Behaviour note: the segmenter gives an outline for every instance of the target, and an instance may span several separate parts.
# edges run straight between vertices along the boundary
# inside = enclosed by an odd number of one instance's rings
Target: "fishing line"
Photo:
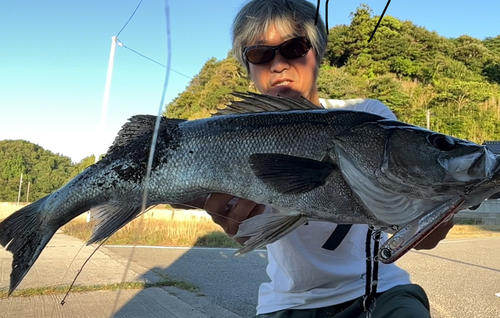
[[[326,32],[327,36],[329,34],[328,23],[328,4],[329,0],[327,0],[325,4],[325,22]],[[315,20],[315,25],[317,25],[318,18],[319,16],[320,0],[318,0],[317,3],[316,13]]]
[[[166,92],[167,90],[170,72],[171,58],[171,43],[170,28],[169,9],[168,0],[165,0],[165,10],[167,41],[167,64],[163,88],[154,131],[152,138],[148,160],[147,169],[144,181],[141,214],[145,212],[147,203],[148,189],[156,145],[160,123],[162,117]],[[126,276],[131,264],[135,250],[135,244],[131,251],[122,279],[122,283],[126,280]],[[118,300],[121,293],[121,288],[119,288],[117,298],[116,296],[112,311],[112,315],[113,317],[118,304]],[[142,217],[140,226],[142,226]]]
[[[294,247],[298,250],[306,250],[311,253],[313,253],[319,255],[328,257],[332,259],[349,260],[366,260],[366,256],[365,255],[358,257],[351,257],[335,256],[331,255],[331,252],[325,252],[323,253],[309,249],[298,247]],[[216,212],[212,212],[208,210],[205,210],[207,213],[216,215],[239,224],[243,224],[243,221],[238,221],[229,217],[225,215],[220,214]],[[184,203],[177,203],[177,205],[181,205],[192,208],[199,209],[199,207],[192,205]],[[328,221],[323,221],[326,222]]]
[[[69,265],[64,273],[62,279],[61,277],[61,281],[60,285],[64,285],[64,281],[72,265],[75,261],[77,257],[86,245],[84,242],[78,251],[74,256]],[[56,304],[54,304],[54,305],[52,308],[51,317],[54,317],[54,315],[56,308]],[[69,293],[71,286],[70,287],[67,293]],[[63,305],[62,301],[61,304],[62,305]],[[75,278],[76,280],[76,277]]]
[[[392,0],[388,0],[388,1],[376,25],[368,41],[366,42],[371,42],[382,20],[391,1]],[[326,0],[325,7],[325,20],[326,34],[329,35],[328,20],[328,6],[329,0]],[[317,25],[317,23],[319,15],[320,1],[322,0],[318,0],[317,3],[316,13],[315,20],[315,25]]]
[[[61,306],[65,304],[67,302],[65,301],[69,294],[77,279],[83,270],[84,267],[88,262],[91,258],[97,251],[107,240],[107,238],[106,238],[98,245],[90,255],[84,262],[78,271],[63,298],[60,303],[62,305]],[[78,253],[80,252],[83,247],[82,247]]]
[[[372,40],[382,20],[391,1],[392,0],[388,0],[388,1],[377,23],[368,41],[369,43]]]

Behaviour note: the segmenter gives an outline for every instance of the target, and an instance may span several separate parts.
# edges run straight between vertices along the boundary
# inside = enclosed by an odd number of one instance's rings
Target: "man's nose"
[[[290,65],[288,60],[283,57],[278,50],[276,50],[274,58],[270,63],[271,63],[270,68],[272,72],[277,72],[279,73],[287,69],[289,69]]]

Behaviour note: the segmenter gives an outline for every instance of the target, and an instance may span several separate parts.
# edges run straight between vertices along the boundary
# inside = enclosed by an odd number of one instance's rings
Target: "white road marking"
[[[216,250],[225,251],[236,251],[239,249],[235,248],[223,248],[201,247],[180,247],[158,246],[142,246],[136,245],[138,246],[128,245],[104,245],[104,247],[109,248],[134,248],[132,247],[139,248],[160,249],[167,249],[188,250],[213,250],[218,251]],[[267,252],[267,250],[263,249],[257,249],[253,251],[262,252]]]

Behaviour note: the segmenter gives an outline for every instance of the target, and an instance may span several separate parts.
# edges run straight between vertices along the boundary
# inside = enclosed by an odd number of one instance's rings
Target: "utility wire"
[[[117,38],[120,34],[131,20],[140,6],[142,4],[143,0],[141,0],[129,18],[125,23],[116,36]]]
[[[163,64],[145,55],[140,53],[133,49],[123,44],[122,42],[118,41],[117,44],[122,47],[123,47],[140,56],[156,64],[165,68],[167,68],[171,71],[185,77],[189,79],[193,79],[193,78],[189,76],[170,68]]]
[[[192,80],[193,78],[189,76],[177,71],[167,67],[167,66],[154,60],[154,59],[150,58],[145,55],[140,53],[133,49],[124,45],[122,42],[118,41],[118,37],[128,24],[131,20],[141,5],[143,1],[144,0],[141,0],[138,4],[133,12],[129,18],[125,23],[117,34],[116,36],[118,45],[125,48],[142,57],[156,64],[169,69],[171,71],[187,78]]]

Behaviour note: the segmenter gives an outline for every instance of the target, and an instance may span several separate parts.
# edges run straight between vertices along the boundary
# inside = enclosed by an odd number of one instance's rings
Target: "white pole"
[[[26,203],[30,202],[29,201],[29,197],[30,185],[30,180],[28,183],[26,198]]]
[[[113,70],[114,60],[115,51],[118,40],[116,36],[114,36],[110,39],[112,40],[109,59],[108,63],[108,67],[103,100],[101,112],[101,115],[99,129],[99,134],[98,138],[100,138],[104,133],[107,111],[109,100],[110,90]],[[96,153],[94,154],[96,163],[99,159],[99,149],[96,149]],[[90,210],[87,214],[86,222],[90,222],[91,218]]]
[[[21,172],[19,187],[17,202],[17,205],[19,205],[21,192],[22,179],[23,175]]]
[[[427,129],[430,129],[430,111],[431,110],[427,109],[426,116],[427,125]]]
[[[101,112],[101,115],[99,129],[99,138],[104,134],[104,130],[105,126],[107,111],[109,100],[110,90],[113,70],[114,58],[115,53],[116,45],[118,41],[116,36],[114,36],[110,39],[112,39],[110,54],[108,65],[107,75],[104,94]],[[95,162],[99,161],[99,150],[97,150],[95,154]]]

